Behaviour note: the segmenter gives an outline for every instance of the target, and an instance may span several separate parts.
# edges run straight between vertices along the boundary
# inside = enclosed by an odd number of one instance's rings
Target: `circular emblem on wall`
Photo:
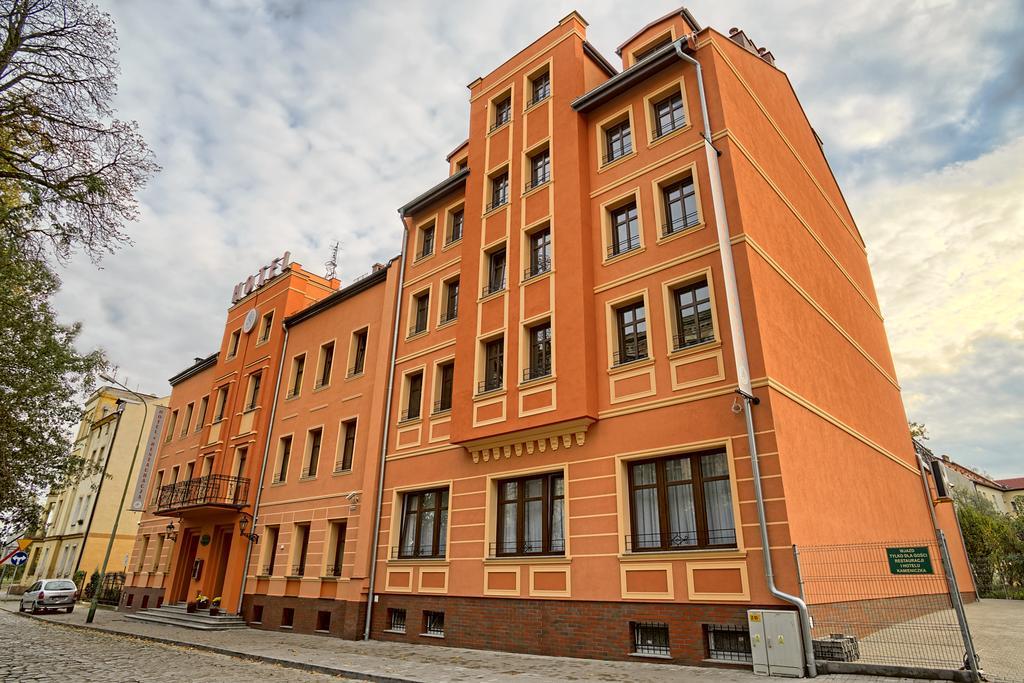
[[[254,308],[249,310],[244,320],[243,327],[243,332],[249,334],[255,326],[258,316],[258,310]]]
[[[200,545],[205,546],[210,545],[211,538],[208,534],[203,534],[199,540]]]

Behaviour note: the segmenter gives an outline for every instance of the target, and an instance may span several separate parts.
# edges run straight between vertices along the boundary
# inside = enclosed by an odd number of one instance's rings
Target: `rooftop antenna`
[[[332,241],[330,249],[330,257],[325,264],[327,269],[325,277],[329,280],[336,278],[337,263],[337,259],[339,248],[339,241]]]

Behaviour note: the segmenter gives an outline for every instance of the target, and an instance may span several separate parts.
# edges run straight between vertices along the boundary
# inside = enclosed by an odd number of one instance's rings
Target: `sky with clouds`
[[[398,252],[401,227],[394,209],[447,175],[446,153],[466,137],[469,81],[488,72],[576,8],[590,22],[589,39],[607,57],[631,32],[677,6],[674,2],[627,3],[613,0],[483,2],[349,2],[315,0],[98,0],[118,25],[122,70],[118,116],[137,120],[163,167],[141,197],[141,220],[130,228],[134,243],[96,266],[81,258],[68,265],[57,304],[62,316],[83,321],[83,346],[102,346],[133,387],[167,393],[166,378],[217,348],[232,285],[285,249],[307,267],[319,271],[333,239],[342,242],[338,268],[345,282]],[[909,416],[929,426],[932,449],[997,476],[1024,475],[1024,145],[1024,7],[1018,0],[857,0],[842,3],[799,0],[692,1],[689,6],[699,21],[725,32],[736,25],[770,50],[796,87],[865,237]]]

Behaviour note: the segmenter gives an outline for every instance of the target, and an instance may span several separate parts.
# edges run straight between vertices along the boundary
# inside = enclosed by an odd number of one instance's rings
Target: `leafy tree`
[[[928,440],[927,428],[924,423],[919,423],[911,420],[908,424],[912,438],[922,441]]]
[[[1024,516],[1001,514],[990,501],[975,491],[955,491],[956,510],[968,556],[978,585],[978,591],[984,597],[1015,597],[1024,599]]]
[[[137,216],[136,194],[158,168],[135,122],[116,120],[112,107],[119,67],[116,55],[116,31],[110,17],[85,0],[6,0],[0,9],[0,236],[20,243],[29,257],[51,253],[62,259],[81,248],[94,259],[128,241],[122,227]]]
[[[48,488],[65,486],[85,463],[72,455],[73,430],[81,416],[80,397],[92,390],[97,373],[105,366],[104,356],[98,351],[82,354],[74,347],[81,326],[60,324],[49,302],[59,286],[59,278],[44,261],[27,255],[21,245],[9,239],[0,239],[0,341],[0,473],[0,537],[7,538],[38,523],[41,510],[39,498]]]

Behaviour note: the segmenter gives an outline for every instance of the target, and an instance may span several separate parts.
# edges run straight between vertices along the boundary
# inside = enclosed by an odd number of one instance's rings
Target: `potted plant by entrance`
[[[193,615],[197,610],[197,604],[193,601],[189,601],[186,605],[186,612]]]
[[[211,601],[210,606],[209,612],[211,616],[219,616],[220,612],[221,597],[217,596]]]
[[[197,591],[197,593],[195,597],[195,601],[197,609],[208,609],[210,602],[209,598],[201,593],[201,591]]]

